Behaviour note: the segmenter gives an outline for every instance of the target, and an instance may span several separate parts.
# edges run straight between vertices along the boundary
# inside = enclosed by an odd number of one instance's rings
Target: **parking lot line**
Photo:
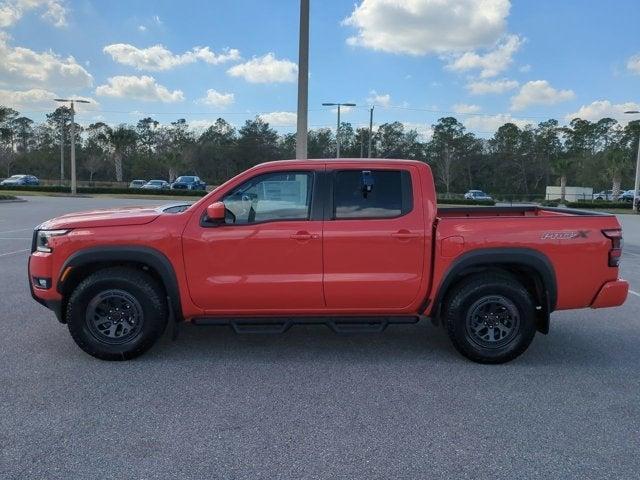
[[[629,290],[629,294],[630,293],[638,297],[640,297],[640,293],[636,292],[632,290]]]
[[[0,231],[0,234],[12,233],[17,232],[27,231],[31,231],[34,229],[32,228],[24,228],[22,229],[11,230],[5,231]]]
[[[0,254],[0,257],[8,256],[11,255],[23,252],[27,252],[31,249],[22,249],[20,250],[14,251]]]

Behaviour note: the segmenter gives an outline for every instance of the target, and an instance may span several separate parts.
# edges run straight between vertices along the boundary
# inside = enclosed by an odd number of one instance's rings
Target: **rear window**
[[[334,186],[334,219],[368,219],[397,217],[408,213],[412,208],[412,193],[410,173],[404,170],[347,170],[336,172]]]

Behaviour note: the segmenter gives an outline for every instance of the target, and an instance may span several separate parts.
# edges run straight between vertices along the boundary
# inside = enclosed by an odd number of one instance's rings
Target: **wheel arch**
[[[93,247],[80,250],[68,257],[60,270],[60,276],[57,281],[56,288],[63,298],[63,304],[62,313],[66,310],[66,300],[75,287],[87,276],[100,269],[117,265],[121,265],[141,268],[151,275],[164,288],[168,301],[170,310],[177,322],[183,319],[178,282],[174,268],[169,259],[161,252],[153,248],[138,246],[114,246],[112,247]],[[68,268],[72,268],[66,276],[65,274]]]
[[[471,275],[489,271],[507,272],[517,278],[530,292],[541,308],[537,310],[538,330],[543,333],[549,333],[549,314],[556,309],[557,301],[557,282],[554,268],[548,257],[539,251],[527,248],[486,248],[472,251],[464,254],[450,265],[443,277],[434,300],[431,316],[436,319],[440,317],[442,306],[447,295],[460,281]]]

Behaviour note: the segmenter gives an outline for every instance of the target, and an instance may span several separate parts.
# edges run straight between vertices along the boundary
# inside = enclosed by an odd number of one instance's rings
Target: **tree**
[[[631,163],[629,153],[624,149],[618,146],[614,146],[606,151],[604,154],[606,169],[606,173],[612,184],[612,197],[615,199],[619,197],[623,173],[631,168]]]
[[[111,157],[113,162],[116,181],[121,183],[123,180],[123,159],[126,158],[135,147],[137,138],[135,130],[123,124],[113,129],[108,127],[105,129],[105,133],[110,149]]]
[[[559,176],[560,181],[561,193],[561,200],[564,202],[566,199],[566,191],[567,177],[574,163],[574,159],[566,156],[564,156],[554,158],[551,162],[553,173]]]

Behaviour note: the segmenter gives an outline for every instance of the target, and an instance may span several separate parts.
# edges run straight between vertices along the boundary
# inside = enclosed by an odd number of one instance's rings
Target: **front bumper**
[[[629,287],[628,283],[624,280],[618,279],[620,280],[610,281],[603,285],[591,304],[591,308],[602,308],[619,306],[623,304],[627,298]]]

